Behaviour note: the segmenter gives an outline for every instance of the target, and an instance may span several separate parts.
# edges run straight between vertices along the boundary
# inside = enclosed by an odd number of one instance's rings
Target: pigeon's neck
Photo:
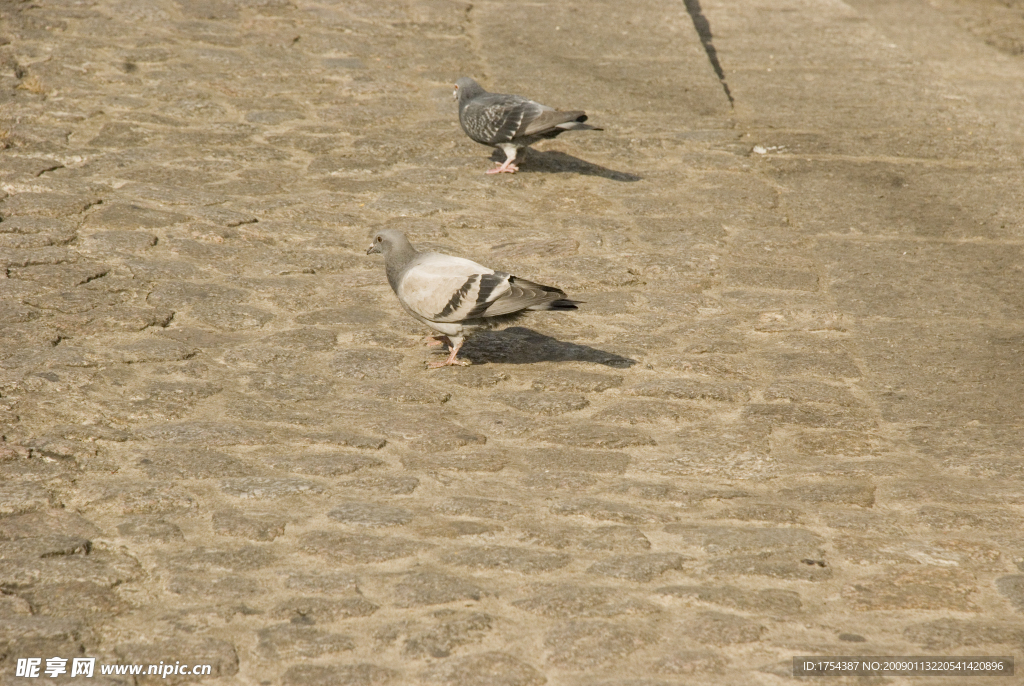
[[[393,290],[397,292],[397,288],[400,275],[407,265],[419,254],[411,244],[406,242],[403,244],[393,246],[389,251],[386,257],[385,264],[386,276]]]
[[[464,87],[460,90],[458,103],[460,114],[472,99],[488,94],[485,90],[477,84],[472,84]]]

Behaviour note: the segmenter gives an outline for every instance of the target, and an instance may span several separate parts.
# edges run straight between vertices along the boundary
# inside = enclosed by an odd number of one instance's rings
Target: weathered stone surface
[[[320,594],[346,594],[358,592],[358,579],[352,575],[341,572],[327,572],[325,573],[302,573],[289,575],[285,583],[286,588]]]
[[[220,446],[254,444],[265,440],[266,432],[258,428],[235,423],[208,421],[185,421],[173,423],[165,423],[142,428],[139,433],[142,437],[174,444],[197,444],[207,446]]]
[[[695,380],[681,380],[672,382],[648,382],[624,389],[626,393],[632,395],[665,399],[710,400],[729,402],[743,401],[748,399],[750,389],[747,385],[712,383]]]
[[[351,617],[362,617],[372,615],[379,607],[357,594],[346,598],[332,598],[309,596],[291,598],[277,605],[271,613],[275,618],[289,620],[293,623],[301,623],[307,620],[323,623]]]
[[[262,657],[270,659],[285,659],[314,658],[349,651],[356,647],[352,637],[340,634],[328,633],[312,627],[287,623],[274,625],[257,631],[259,641],[256,650]]]
[[[954,619],[940,619],[911,625],[904,630],[903,634],[906,639],[929,650],[949,650],[963,647],[994,644],[1020,645],[1024,638],[1024,629],[1016,625],[992,622],[966,621]]]
[[[634,429],[619,428],[591,425],[568,427],[556,426],[538,434],[537,438],[549,442],[583,448],[617,449],[634,446],[655,445],[653,437]]]
[[[391,439],[399,439],[407,441],[410,448],[420,453],[445,453],[465,447],[477,447],[487,443],[486,435],[472,431],[450,422],[428,418],[410,418],[406,421],[404,417],[400,425],[389,423],[380,425],[380,430]]]
[[[70,536],[91,539],[102,535],[100,529],[91,521],[79,515],[63,510],[39,510],[0,518],[0,541],[10,541],[28,538],[37,538],[42,532],[55,536]]]
[[[541,673],[529,664],[507,654],[498,652],[487,652],[445,662],[424,672],[421,677],[429,683],[474,686],[539,686],[547,681]]]
[[[394,681],[399,676],[394,670],[366,663],[352,665],[327,665],[299,664],[288,668],[281,677],[281,683],[287,686],[384,686]]]
[[[767,630],[764,626],[737,615],[713,612],[703,613],[685,625],[684,632],[696,641],[705,644],[729,645],[739,643],[748,643],[758,641]]]
[[[458,515],[488,518],[502,520],[509,519],[519,513],[520,508],[506,501],[469,496],[461,496],[444,500],[434,505],[433,510],[441,514],[450,515]]]
[[[521,460],[532,470],[539,470],[571,472],[623,473],[631,462],[630,454],[620,451],[562,448],[555,449],[525,451],[518,453],[516,457]]]
[[[1015,608],[1020,612],[1024,612],[1024,575],[1006,575],[997,580],[996,584],[998,589]]]
[[[413,572],[403,575],[394,587],[395,603],[400,607],[443,604],[456,601],[469,600],[479,600],[487,593],[478,585],[462,578],[439,572]]]
[[[489,535],[504,531],[504,527],[496,524],[486,523],[473,520],[447,520],[443,521],[434,521],[418,526],[417,530],[424,536],[451,539],[459,538],[465,536]]]
[[[70,195],[58,193],[34,192],[24,192],[4,198],[0,203],[0,216],[4,219],[21,216],[66,217],[78,215],[93,203],[93,199],[78,195]]]
[[[522,548],[503,546],[479,546],[444,555],[444,562],[454,565],[478,569],[494,569],[529,574],[546,572],[562,568],[569,564],[572,559],[570,555],[562,553],[553,553]]]
[[[670,570],[681,570],[687,558],[675,553],[649,553],[641,555],[617,556],[600,561],[591,566],[588,571],[593,574],[642,582],[647,582]]]
[[[548,661],[553,664],[582,671],[598,668],[620,662],[634,652],[640,649],[654,640],[653,633],[644,627],[598,620],[574,620],[560,625],[546,635],[544,644],[549,652]]]
[[[606,501],[592,498],[569,500],[556,503],[551,508],[552,514],[567,515],[581,515],[592,519],[599,520],[620,522],[626,524],[648,524],[661,522],[673,519],[672,515],[661,513],[653,510],[610,501]]]
[[[12,483],[0,485],[0,514],[18,514],[35,510],[47,509],[50,503],[50,495],[41,485],[30,483]]]
[[[12,650],[46,652],[48,651],[58,655],[60,650],[67,651],[71,654],[79,654],[82,648],[82,640],[86,631],[81,621],[72,619],[42,616],[9,617],[0,624],[0,640]]]
[[[276,557],[269,549],[252,545],[246,545],[241,547],[213,547],[199,546],[191,551],[182,553],[173,557],[170,562],[175,569],[198,572],[217,571],[234,571],[239,572],[257,570],[272,564]]]
[[[453,651],[465,645],[479,643],[493,628],[495,618],[485,613],[443,609],[432,612],[426,620],[425,626],[419,623],[405,626],[392,625],[384,628],[377,635],[378,640],[388,644],[394,644],[404,635],[402,654],[414,658],[442,658],[450,656]]]
[[[525,412],[546,415],[558,415],[583,409],[589,405],[589,400],[582,395],[569,393],[555,393],[522,392],[518,393],[506,393],[496,396],[497,400],[514,408]]]
[[[91,541],[76,536],[44,535],[41,536],[0,543],[0,560],[14,560],[24,558],[34,558],[38,559],[69,555],[87,555],[91,549]]]
[[[409,557],[431,547],[430,545],[407,539],[392,537],[385,537],[363,534],[352,534],[330,531],[313,531],[302,535],[300,539],[303,550],[309,554],[323,556],[344,564],[359,564],[381,562],[394,559]]]
[[[135,517],[119,525],[117,530],[120,535],[131,539],[150,540],[162,543],[166,543],[177,540],[185,540],[179,525],[157,518],[149,517]]]
[[[385,495],[408,495],[414,492],[420,483],[418,478],[410,476],[401,476],[396,477],[380,475],[382,476],[369,476],[340,482],[338,486]]]
[[[318,476],[333,477],[350,474],[357,471],[382,465],[383,461],[370,455],[349,453],[339,453],[335,454],[319,454],[295,456],[271,456],[265,460],[267,464],[282,470],[302,474]]]
[[[749,505],[734,508],[728,511],[728,516],[734,519],[746,521],[756,521],[793,524],[798,522],[805,516],[802,510],[792,507],[767,503],[754,503]]]
[[[617,388],[622,385],[624,378],[619,375],[611,375],[575,370],[569,371],[552,373],[534,381],[532,386],[535,391],[541,390],[548,391],[566,391],[576,393],[598,393],[613,388]]]
[[[870,610],[917,609],[969,612],[979,611],[971,596],[978,592],[976,582],[972,576],[955,569],[925,568],[900,569],[844,585],[841,595],[857,610]]]
[[[323,492],[324,487],[318,483],[302,479],[289,479],[266,477],[244,477],[236,479],[226,479],[221,481],[220,488],[224,493],[243,499],[271,499],[300,494],[317,494]]]
[[[810,551],[819,549],[825,542],[820,537],[805,529],[790,528],[701,526],[678,523],[666,525],[665,532],[679,536],[686,542],[716,553],[725,552],[759,550],[777,550],[791,548]]]
[[[287,521],[284,517],[273,513],[242,513],[230,510],[222,510],[214,513],[212,522],[213,528],[216,533],[260,541],[270,541],[284,534]]]
[[[421,471],[428,471],[440,469],[475,472],[499,472],[509,463],[509,458],[497,453],[470,453],[464,454],[452,453],[426,456],[415,455],[403,456],[402,463],[407,469]]]
[[[762,612],[790,614],[799,611],[802,606],[800,594],[794,591],[778,589],[764,589],[756,591],[745,591],[732,586],[714,587],[688,586],[668,586],[657,589],[657,593],[683,598],[691,598],[706,603],[713,604],[749,612]]]
[[[250,601],[261,596],[263,592],[263,586],[258,581],[250,577],[234,574],[222,574],[213,579],[202,578],[191,572],[171,578],[167,583],[167,589],[173,594],[188,598],[200,597],[213,602],[221,603],[227,600],[236,601]]]
[[[623,597],[619,590],[605,587],[583,587],[575,585],[562,585],[543,589],[535,595],[512,603],[516,607],[542,616],[564,618],[609,617],[623,615],[640,615],[655,614],[661,610],[657,605],[634,598]]]
[[[211,477],[242,477],[252,473],[252,467],[238,459],[222,453],[210,450],[184,450],[162,450],[149,453],[138,461],[138,466],[152,478],[193,479]]]
[[[143,231],[129,230],[107,230],[90,234],[85,242],[85,248],[98,251],[127,251],[132,252],[145,250],[157,244],[158,238],[152,234]]]
[[[690,422],[706,420],[712,414],[709,410],[694,403],[655,401],[648,401],[632,399],[627,401],[613,404],[594,414],[593,418],[604,423],[625,423],[631,425],[656,424],[666,422]]]
[[[390,378],[398,375],[398,367],[404,357],[399,353],[376,349],[366,350],[347,350],[337,353],[332,360],[331,367],[335,373],[342,377],[362,380]]]
[[[728,660],[717,652],[706,650],[678,650],[665,657],[660,659],[652,666],[654,673],[668,675],[721,674],[725,671]]]
[[[560,527],[539,524],[522,526],[519,541],[560,549],[575,546],[585,550],[623,552],[636,552],[648,550],[651,546],[649,539],[636,527],[614,525],[596,527],[592,529]]]
[[[115,591],[103,585],[87,581],[69,581],[64,583],[47,583],[35,585],[31,588],[21,591],[20,596],[30,604],[34,614],[82,619],[87,621],[125,612],[130,609],[130,605],[122,600]]]
[[[764,576],[773,578],[812,581],[822,581],[832,578],[833,570],[826,560],[821,557],[803,557],[807,552],[796,550],[734,555],[715,559],[709,563],[709,568],[717,573]]]
[[[363,392],[382,399],[402,403],[425,404],[444,404],[451,398],[451,393],[425,385],[397,382],[389,382],[376,384],[366,387]]]
[[[94,484],[90,489],[83,489],[79,496],[88,509],[112,511],[127,515],[185,513],[193,510],[198,506],[194,495],[173,485],[156,482],[141,481],[135,484],[124,485],[114,482],[103,484]]]
[[[836,503],[857,505],[863,507],[871,507],[875,501],[875,486],[871,484],[857,483],[824,483],[792,488],[782,489],[783,496],[810,503]]]
[[[412,512],[404,508],[368,502],[351,501],[340,504],[326,514],[330,518],[344,523],[373,528],[400,526],[404,525],[412,521],[414,516]]]

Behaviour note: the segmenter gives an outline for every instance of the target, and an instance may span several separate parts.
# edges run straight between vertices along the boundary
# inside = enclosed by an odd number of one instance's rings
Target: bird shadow
[[[489,363],[510,364],[529,364],[541,362],[587,362],[615,368],[627,368],[637,365],[637,361],[614,353],[583,345],[562,341],[523,327],[512,327],[499,331],[482,331],[466,342],[461,350],[461,355],[475,364]]]
[[[620,182],[635,182],[643,179],[639,175],[614,170],[594,164],[560,151],[540,151],[527,148],[519,153],[517,163],[521,163],[519,173],[576,173],[581,175],[596,176]],[[496,149],[490,159],[499,163],[505,160],[504,153]]]

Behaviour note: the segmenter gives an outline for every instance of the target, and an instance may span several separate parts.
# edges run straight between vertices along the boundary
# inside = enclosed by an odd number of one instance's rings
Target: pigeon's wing
[[[526,310],[564,309],[575,309],[575,305],[565,299],[567,294],[557,288],[542,285],[501,272],[497,272],[484,279],[484,290],[490,282],[495,284],[488,298],[480,300],[469,316],[483,318],[500,316]]]
[[[564,300],[566,294],[559,289],[534,283],[502,272],[498,272],[466,259],[435,253],[423,254],[407,268],[398,281],[397,294],[401,302],[413,312],[430,321],[441,323],[456,323],[470,320],[501,316],[525,310],[560,309],[576,309],[571,302]]]
[[[533,101],[515,95],[489,94],[474,99],[467,104],[460,118],[464,128],[471,138],[480,142],[494,145],[510,141],[524,132],[537,118],[552,110]]]
[[[422,255],[407,267],[398,280],[396,292],[401,302],[413,312],[430,321],[449,323],[460,322],[478,315],[473,314],[479,304],[497,295],[503,283],[502,279],[493,279],[494,271],[470,260],[436,253],[428,253]]]

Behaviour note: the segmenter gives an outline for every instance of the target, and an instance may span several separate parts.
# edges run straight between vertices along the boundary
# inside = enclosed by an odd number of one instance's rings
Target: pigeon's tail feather
[[[570,122],[556,126],[556,128],[564,130],[588,130],[603,131],[603,129],[592,125],[575,122]]]
[[[566,293],[558,288],[535,283],[521,279],[513,276],[516,285],[530,290],[536,302],[525,309],[532,311],[567,310],[573,310],[578,309],[577,302],[566,298]]]
[[[566,111],[544,110],[537,116],[529,121],[523,129],[518,134],[524,136],[547,136],[552,137],[563,131],[578,128],[585,128],[589,126],[582,123],[589,117],[582,111]]]
[[[569,310],[578,310],[577,305],[582,303],[578,301],[571,300],[566,298],[561,298],[554,300],[537,304],[526,309],[533,311]],[[561,295],[565,295],[563,292]]]

